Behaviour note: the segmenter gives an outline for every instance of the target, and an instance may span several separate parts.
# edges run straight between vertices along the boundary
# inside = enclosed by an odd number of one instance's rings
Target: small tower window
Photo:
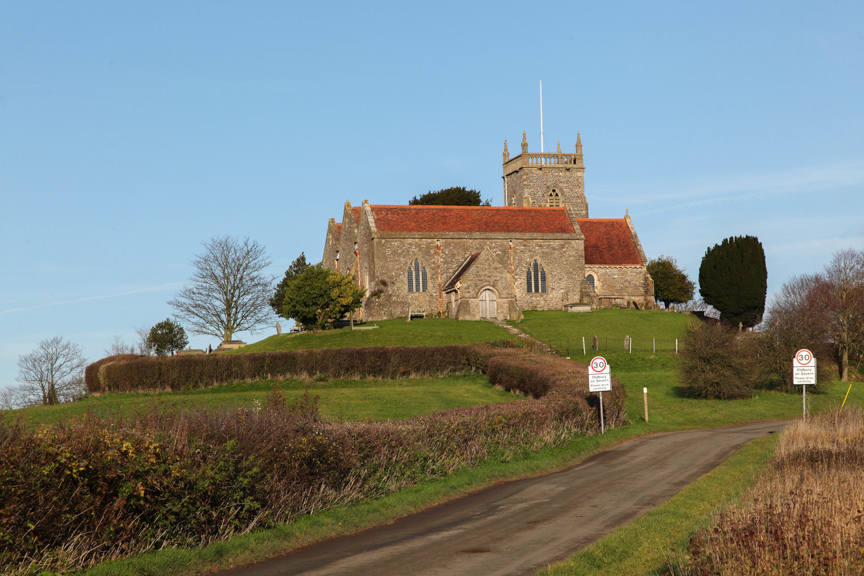
[[[547,205],[550,207],[561,207],[561,198],[559,194],[556,189],[552,189],[550,193],[548,194],[547,199]]]
[[[529,293],[546,293],[547,291],[546,273],[544,267],[535,260],[528,268],[526,272],[526,291]]]
[[[416,258],[408,267],[407,272],[408,292],[427,292],[428,288],[428,280],[426,267]]]

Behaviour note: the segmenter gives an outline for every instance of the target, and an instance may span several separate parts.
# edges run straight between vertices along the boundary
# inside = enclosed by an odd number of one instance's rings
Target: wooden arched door
[[[495,292],[488,288],[481,290],[479,297],[479,315],[481,319],[497,318],[497,298]]]

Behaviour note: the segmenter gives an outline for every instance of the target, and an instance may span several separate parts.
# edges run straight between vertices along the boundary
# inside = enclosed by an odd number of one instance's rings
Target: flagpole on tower
[[[545,152],[544,151],[544,146],[543,123],[543,117],[542,94],[542,80],[539,84],[540,88],[540,129],[541,149],[541,153]]]

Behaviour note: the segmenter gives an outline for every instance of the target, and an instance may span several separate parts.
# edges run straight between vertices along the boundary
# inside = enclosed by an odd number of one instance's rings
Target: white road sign
[[[793,360],[793,381],[794,385],[817,385],[816,377],[817,365],[816,358],[809,349],[802,349],[797,351]]]
[[[611,391],[611,375],[609,366],[605,358],[598,356],[592,359],[588,369],[589,379],[589,391],[594,392]]]

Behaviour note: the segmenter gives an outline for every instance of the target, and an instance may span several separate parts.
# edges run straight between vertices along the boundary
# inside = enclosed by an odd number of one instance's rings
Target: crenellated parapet
[[[538,153],[528,152],[526,135],[523,131],[522,153],[510,159],[506,139],[505,141],[503,171],[505,177],[510,174],[526,167],[547,167],[579,168],[584,169],[581,135],[577,133],[576,153],[562,153],[559,141],[557,151],[553,153],[548,152]]]
[[[565,206],[576,210],[580,217],[587,217],[588,209],[584,186],[584,174],[585,168],[583,159],[581,135],[577,133],[577,140],[574,153],[563,153],[559,141],[556,152],[528,152],[527,133],[523,132],[520,154],[511,158],[506,140],[503,155],[503,170],[505,206]]]

